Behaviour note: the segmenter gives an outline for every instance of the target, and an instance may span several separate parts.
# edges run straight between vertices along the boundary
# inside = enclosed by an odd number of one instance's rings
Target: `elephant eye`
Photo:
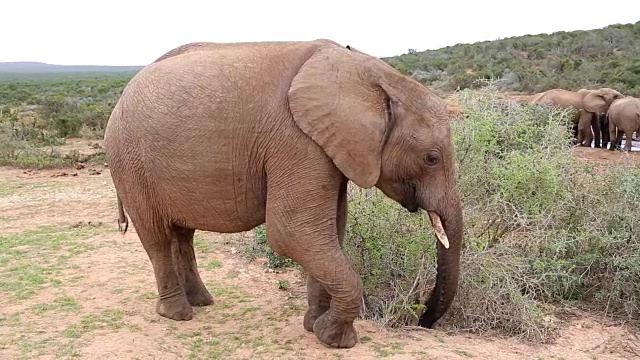
[[[425,160],[426,164],[430,166],[434,166],[438,164],[440,162],[441,158],[440,153],[437,151],[433,150],[429,152],[428,152],[425,158]]]

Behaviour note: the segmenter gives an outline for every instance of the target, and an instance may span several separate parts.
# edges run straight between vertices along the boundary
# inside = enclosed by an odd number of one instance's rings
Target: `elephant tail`
[[[122,235],[126,234],[128,227],[128,219],[124,211],[124,210],[121,199],[119,195],[115,195],[117,196],[118,216],[118,228]],[[123,225],[124,223],[124,227],[123,229]]]

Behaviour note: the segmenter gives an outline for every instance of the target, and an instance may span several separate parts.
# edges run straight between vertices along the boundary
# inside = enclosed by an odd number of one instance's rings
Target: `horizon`
[[[439,50],[444,48],[461,45],[471,45],[476,43],[496,41],[516,37],[527,36],[550,35],[559,32],[588,31],[600,29],[615,25],[623,25],[634,24],[639,21],[624,23],[614,23],[595,28],[585,29],[557,30],[544,33],[539,33],[525,34],[509,36],[487,40],[481,40],[470,42],[459,43],[448,45],[433,49],[424,49],[420,50],[413,48],[418,52]],[[26,60],[22,61],[18,60],[19,61],[0,61],[0,64],[15,63],[28,63],[58,66],[84,66],[107,67],[143,67],[148,64],[124,64],[120,65],[102,64],[69,63],[69,64],[50,63],[37,60]],[[409,48],[404,52],[399,54],[386,56],[377,56],[381,58],[385,58],[404,55],[408,53]],[[342,44],[346,46],[351,44]],[[172,49],[167,49],[168,51]],[[163,55],[161,54],[157,56]]]
[[[376,6],[370,2],[326,0],[319,8],[283,0],[266,3],[248,0],[214,5],[191,0],[182,0],[179,7],[148,5],[148,1],[111,0],[103,7],[81,1],[67,0],[52,2],[44,0],[26,0],[3,5],[4,13],[29,14],[29,23],[37,26],[24,27],[24,17],[16,16],[6,17],[0,24],[0,32],[13,35],[0,41],[0,62],[37,62],[53,65],[76,66],[145,66],[166,52],[182,44],[199,41],[225,42],[268,41],[300,41],[324,38],[333,40],[343,45],[350,45],[364,52],[380,58],[402,55],[413,49],[417,51],[436,50],[445,47],[529,35],[549,34],[560,31],[594,30],[617,24],[632,24],[640,20],[640,2],[629,0],[623,0],[610,7],[603,7],[594,12],[588,6],[578,6],[582,1],[539,0],[536,7],[527,7],[525,17],[518,11],[509,11],[508,3],[498,0],[489,0],[482,3],[445,3],[428,4],[405,0],[395,1],[392,6]]]

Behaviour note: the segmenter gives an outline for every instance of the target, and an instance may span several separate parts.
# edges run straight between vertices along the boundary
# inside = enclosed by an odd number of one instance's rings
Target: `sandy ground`
[[[613,151],[602,149],[598,149],[583,147],[574,147],[573,152],[576,157],[593,164],[602,165],[633,163],[637,164],[640,163],[640,143],[635,141],[634,140],[631,152]],[[624,140],[623,141],[623,147],[624,145]]]
[[[372,321],[356,320],[360,342],[352,349],[330,349],[301,327],[306,304],[304,283],[297,269],[280,272],[267,271],[264,258],[250,263],[242,253],[244,244],[251,233],[228,235],[200,232],[196,236],[196,251],[202,278],[215,299],[215,305],[196,309],[194,320],[178,323],[155,314],[156,285],[150,263],[133,229],[123,236],[117,232],[115,195],[108,169],[103,166],[90,166],[82,169],[30,171],[0,167],[0,262],[0,359],[50,359],[59,358],[114,359],[368,359],[378,358],[399,359],[629,359],[640,357],[640,342],[632,329],[609,325],[597,317],[577,317],[567,321],[559,337],[553,344],[537,345],[513,339],[461,334],[449,334],[440,330],[384,329]],[[614,161],[630,155],[592,149],[576,149],[577,156],[597,161]],[[69,148],[86,148],[86,141],[72,141]],[[285,281],[289,284],[286,291],[278,288]]]

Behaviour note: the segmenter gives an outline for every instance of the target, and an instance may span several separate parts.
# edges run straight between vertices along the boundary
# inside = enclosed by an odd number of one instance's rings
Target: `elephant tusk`
[[[428,214],[435,232],[436,236],[443,246],[447,249],[449,248],[449,243],[448,238],[442,225],[441,219],[437,213],[428,210]]]

